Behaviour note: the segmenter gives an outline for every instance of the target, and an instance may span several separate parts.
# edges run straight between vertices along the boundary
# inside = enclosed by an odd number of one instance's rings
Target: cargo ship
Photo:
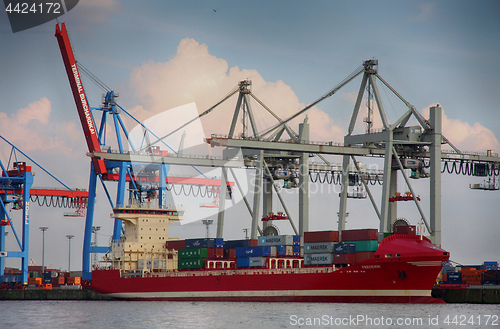
[[[413,229],[402,230],[409,234],[393,234],[378,242],[376,229],[342,231],[340,244],[338,231],[306,232],[303,238],[296,236],[263,236],[256,240],[191,239],[168,241],[168,224],[182,218],[183,212],[169,209],[151,209],[128,206],[123,208],[115,208],[111,216],[123,220],[125,230],[121,240],[113,243],[110,253],[106,255],[100,267],[92,272],[92,288],[98,293],[115,299],[136,300],[271,302],[339,302],[382,303],[444,303],[441,299],[431,298],[431,291],[442,268],[449,258],[449,253],[433,244],[424,236],[412,234]]]

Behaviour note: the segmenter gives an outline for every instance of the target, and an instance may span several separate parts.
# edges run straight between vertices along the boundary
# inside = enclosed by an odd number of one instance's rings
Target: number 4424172
[[[6,8],[6,12],[10,13],[29,14],[34,14],[38,13],[43,14],[43,13],[48,14],[61,14],[61,4],[56,2],[56,3],[49,2],[36,4],[34,2],[31,6],[27,3],[17,3],[13,4],[11,1]]]
[[[458,315],[452,316],[448,315],[444,320],[444,324],[448,325],[459,326],[473,326],[484,325],[499,326],[500,324],[498,315],[473,315],[469,316],[463,315]]]

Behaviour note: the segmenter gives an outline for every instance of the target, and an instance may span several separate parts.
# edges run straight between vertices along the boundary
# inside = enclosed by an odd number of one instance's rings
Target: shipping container
[[[355,229],[351,230],[343,230],[342,233],[342,242],[349,241],[373,240],[378,240],[378,230],[376,229]]]
[[[215,247],[218,248],[224,248],[224,243],[223,238],[215,238]]]
[[[261,246],[271,246],[290,245],[288,246],[295,245],[300,245],[301,239],[300,241],[300,236],[296,235],[280,235],[276,236],[263,236],[258,239],[258,245]]]
[[[185,240],[170,240],[166,242],[166,249],[169,250],[175,250],[184,249],[186,248],[185,244]]]
[[[213,239],[200,238],[196,238],[194,239],[186,239],[185,242],[185,249],[194,248],[194,249],[199,248],[215,248],[215,240]]]
[[[242,258],[237,258],[237,262],[236,266],[239,267],[265,267],[266,265],[266,258],[264,257],[240,257]]]
[[[231,259],[236,258],[236,254],[235,249],[225,249],[227,248],[223,249],[224,251],[224,258],[227,258]]]
[[[56,287],[57,286],[66,284],[65,283],[65,279],[66,278],[58,276],[60,277],[56,277],[52,278],[52,285]]]
[[[457,272],[456,267],[448,265],[445,265],[442,269],[441,273],[453,272]]]
[[[334,244],[334,253],[337,254],[347,254],[345,253],[354,254],[356,251],[356,245],[352,243],[341,243],[337,244]]]
[[[322,253],[318,254],[305,254],[304,257],[304,265],[329,265],[333,264],[333,254],[329,253]]]
[[[81,277],[69,277],[68,276],[66,284],[67,283],[69,285],[81,285]]]
[[[316,242],[312,243],[304,243],[304,253],[333,253],[334,251],[334,247],[335,243],[333,242]]]
[[[179,259],[178,262],[178,268],[181,269],[200,269],[205,267],[205,260],[200,258],[196,259]]]
[[[374,253],[375,252],[356,252],[355,255],[355,263],[358,263],[369,259],[373,257]]]
[[[30,285],[34,285],[38,286],[42,285],[42,283],[43,279],[41,277],[38,277],[34,278],[28,278],[28,284]]]
[[[353,253],[345,253],[343,254],[333,254],[334,258],[334,264],[351,264],[355,263],[356,259],[356,255]]]
[[[237,258],[242,257],[254,257],[267,256],[271,256],[271,246],[259,246],[257,247],[244,247],[236,248],[236,252],[235,253]]]
[[[497,270],[498,268],[498,262],[494,261],[485,261],[481,266],[481,270]]]
[[[460,272],[448,272],[447,275],[447,280],[450,281],[462,281],[462,276]]]
[[[416,235],[416,226],[412,225],[408,225],[410,226],[404,225],[406,226],[394,226],[393,228],[394,234],[399,234],[412,235]]]
[[[489,271],[482,272],[481,275],[481,280],[484,281],[496,281],[497,279],[497,272],[499,271],[493,270],[487,270]]]
[[[36,272],[40,274],[40,276],[43,272],[43,266],[28,266],[28,271],[29,273],[34,272]]]
[[[178,250],[178,258],[181,259],[188,259],[207,258],[208,256],[208,249],[206,248],[199,248],[193,249],[195,248],[190,249],[189,248],[185,249],[182,249]]]
[[[378,241],[376,240],[360,240],[358,241],[346,241],[343,243],[350,243],[355,244],[356,248],[355,246],[357,252],[369,252],[367,251],[373,252],[377,250],[378,248]]]
[[[277,250],[277,255],[280,256],[300,256],[301,249],[300,245],[295,245],[293,246],[275,246],[275,247]]]
[[[224,248],[227,249],[235,249],[241,247],[246,247],[257,246],[257,240],[245,239],[241,240],[230,240],[224,241]]]
[[[339,232],[337,231],[315,231],[311,232],[304,232],[304,243],[321,242],[338,242],[339,240]]]

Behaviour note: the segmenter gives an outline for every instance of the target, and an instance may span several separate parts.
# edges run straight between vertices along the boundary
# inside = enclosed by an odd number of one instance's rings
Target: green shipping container
[[[391,235],[393,233],[387,232],[384,233],[384,238],[385,238]]]
[[[194,259],[207,258],[208,256],[208,252],[207,248],[200,248],[196,249],[179,249],[178,252],[178,258],[181,259]]]
[[[178,268],[181,269],[200,269],[205,267],[205,259],[197,258],[199,259],[179,259],[178,262]]]
[[[377,250],[378,246],[378,241],[374,240],[362,240],[360,241],[344,241],[344,243],[352,243],[356,245],[356,252],[372,252]]]

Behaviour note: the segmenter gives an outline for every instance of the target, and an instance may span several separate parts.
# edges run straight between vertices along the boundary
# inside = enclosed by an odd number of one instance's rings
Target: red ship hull
[[[311,267],[299,269],[256,269],[184,271],[153,273],[148,277],[139,277],[131,278],[121,277],[119,270],[99,270],[93,272],[92,287],[96,292],[113,298],[132,300],[208,301],[282,302],[351,302],[374,303],[443,303],[443,300],[431,298],[431,290],[444,262],[448,260],[449,254],[442,249],[432,245],[428,239],[415,236],[394,235],[383,240],[373,258],[350,266],[335,270],[331,267]]]

